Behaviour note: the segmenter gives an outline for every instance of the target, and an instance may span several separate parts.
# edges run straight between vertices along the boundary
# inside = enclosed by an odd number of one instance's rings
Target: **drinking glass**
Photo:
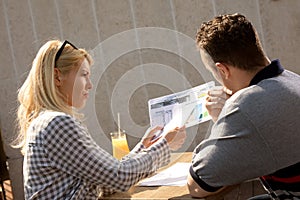
[[[112,132],[111,134],[112,144],[113,152],[113,156],[118,159],[121,160],[122,158],[123,157],[129,153],[129,149],[127,141],[126,134],[125,132]]]

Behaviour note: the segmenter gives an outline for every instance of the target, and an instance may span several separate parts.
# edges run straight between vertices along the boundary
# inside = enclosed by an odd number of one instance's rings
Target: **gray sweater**
[[[227,100],[223,109],[208,138],[201,142],[197,147],[194,152],[191,170],[191,174],[198,177],[202,183],[215,188],[222,186],[226,186],[236,184],[251,179],[274,173],[280,169],[296,164],[300,161],[300,76],[287,70],[286,70],[278,76],[260,81],[257,85],[253,85],[239,91]]]

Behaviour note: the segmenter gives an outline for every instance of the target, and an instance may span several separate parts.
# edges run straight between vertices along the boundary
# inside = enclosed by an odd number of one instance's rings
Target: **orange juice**
[[[113,152],[113,156],[118,159],[121,160],[121,158],[128,154],[129,153],[129,149],[126,137],[126,134],[122,132],[121,133],[115,132],[113,133],[111,133],[112,142]]]

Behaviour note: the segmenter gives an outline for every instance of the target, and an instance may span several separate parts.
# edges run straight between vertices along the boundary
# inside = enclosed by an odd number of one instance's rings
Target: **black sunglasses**
[[[71,45],[74,49],[78,49],[76,46],[69,42],[70,41],[65,40],[63,44],[62,44],[60,48],[57,52],[55,58],[55,62],[58,60],[61,55],[64,48],[67,44]]]

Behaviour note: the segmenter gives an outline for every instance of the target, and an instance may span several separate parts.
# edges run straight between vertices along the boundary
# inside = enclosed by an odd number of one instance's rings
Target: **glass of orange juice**
[[[125,132],[115,132],[111,133],[112,144],[113,152],[113,156],[118,159],[121,160],[122,158],[123,157],[129,153],[129,149],[127,141],[126,134]]]

